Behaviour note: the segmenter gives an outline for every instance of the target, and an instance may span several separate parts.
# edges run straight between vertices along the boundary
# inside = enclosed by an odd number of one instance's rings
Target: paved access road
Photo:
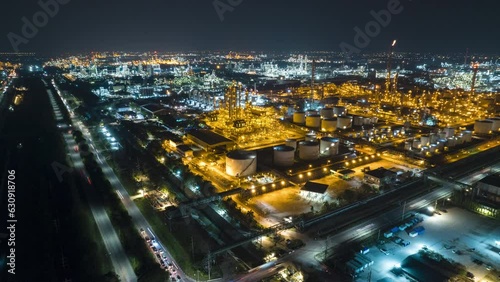
[[[150,238],[155,238],[155,244],[159,252],[162,251],[167,255],[167,260],[171,262],[173,266],[169,269],[170,275],[178,281],[195,281],[187,276],[179,266],[170,253],[158,239],[151,227],[130,196],[112,169],[106,161],[105,157],[101,155],[99,149],[93,141],[89,131],[78,117],[72,116],[72,123],[74,127],[80,130],[83,134],[98,163],[101,167],[103,173],[117,193],[124,206],[131,217],[133,222],[134,223],[138,233],[141,228],[144,229],[147,234]],[[178,275],[181,279],[176,279]],[[128,281],[136,281],[134,280],[125,280]]]
[[[73,164],[73,167],[87,183],[83,185],[85,193],[95,221],[101,234],[102,238],[111,260],[115,271],[122,281],[131,282],[137,281],[137,277],[131,265],[115,230],[101,201],[96,189],[92,185],[80,155],[77,149],[79,147],[70,133],[64,131],[63,136],[67,147],[67,151]],[[56,95],[49,89],[47,90],[55,115],[60,112],[57,103],[55,103]]]

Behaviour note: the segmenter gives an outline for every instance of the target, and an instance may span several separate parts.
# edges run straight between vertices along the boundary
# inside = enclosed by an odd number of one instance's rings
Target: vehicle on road
[[[386,249],[382,248],[379,249],[379,250],[386,255],[389,255],[389,253]]]
[[[406,240],[401,240],[401,242],[399,244],[404,247],[405,247],[411,244],[410,243],[410,242]]]
[[[393,242],[397,244],[399,244],[403,239],[397,236],[396,235],[393,239]]]

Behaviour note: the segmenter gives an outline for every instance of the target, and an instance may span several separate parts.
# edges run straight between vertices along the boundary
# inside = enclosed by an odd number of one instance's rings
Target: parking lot
[[[445,258],[449,258],[465,266],[475,277],[476,281],[482,281],[489,272],[500,269],[500,224],[496,221],[459,208],[450,208],[432,216],[422,215],[424,221],[416,225],[425,227],[425,233],[410,238],[408,234],[415,226],[403,231],[398,232],[397,236],[411,243],[406,247],[395,243],[390,239],[385,239],[382,231],[380,237],[386,243],[372,247],[367,255],[375,262],[371,269],[372,281],[376,281],[386,278],[381,281],[406,281],[405,278],[395,276],[391,271],[394,267],[399,267],[405,258],[416,253],[424,247],[441,254]],[[366,274],[362,273],[357,281],[366,280]]]

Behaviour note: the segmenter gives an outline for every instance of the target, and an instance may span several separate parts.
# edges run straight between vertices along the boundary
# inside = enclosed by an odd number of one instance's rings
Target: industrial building
[[[368,184],[372,185],[379,188],[379,187],[393,183],[395,181],[397,173],[387,169],[381,167],[374,170],[366,171],[364,174],[364,181]]]
[[[301,188],[300,193],[300,195],[305,198],[311,200],[316,201],[320,201],[325,200],[325,193],[328,189],[328,185],[309,181]]]
[[[220,147],[226,149],[230,148],[234,145],[233,141],[225,137],[210,130],[200,129],[202,130],[194,130],[187,133],[187,139],[200,147],[206,151],[212,151],[216,148]]]
[[[490,175],[485,177],[478,182],[477,182],[475,194],[477,199],[481,199],[496,205],[500,206],[500,175]]]

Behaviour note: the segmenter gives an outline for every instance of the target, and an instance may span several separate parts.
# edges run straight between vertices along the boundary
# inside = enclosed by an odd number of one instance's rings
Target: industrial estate
[[[40,60],[29,54],[4,54],[2,64],[2,122],[20,118],[36,107],[46,107],[51,114],[48,118],[65,156],[51,164],[55,174],[75,198],[71,204],[91,209],[86,215],[98,225],[89,224],[97,241],[96,249],[107,253],[108,274],[124,281],[319,281],[498,281],[500,273],[500,178],[499,174],[500,134],[500,65],[497,58],[484,56],[418,54],[397,52],[394,41],[388,52],[360,56],[345,62],[340,54],[331,52],[289,53],[234,52],[186,53],[96,53]],[[16,140],[8,138],[17,148],[10,155],[20,155],[35,143],[49,140]],[[60,263],[55,267],[61,275],[70,277],[72,272]],[[3,134],[17,137],[16,129],[3,124]],[[85,257],[86,262],[100,256],[96,252]],[[57,216],[54,224],[64,224],[63,216]],[[98,266],[96,275],[106,267]],[[61,249],[62,258],[69,256]]]

